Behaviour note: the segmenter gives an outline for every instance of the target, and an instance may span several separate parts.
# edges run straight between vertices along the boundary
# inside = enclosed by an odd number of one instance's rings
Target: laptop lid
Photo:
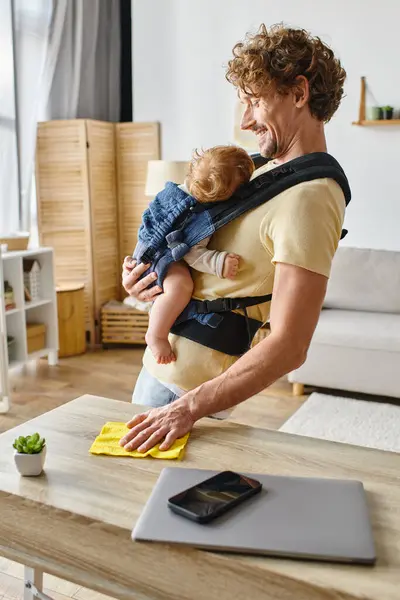
[[[180,544],[211,550],[332,561],[374,564],[376,557],[365,492],[361,481],[278,476],[246,473],[249,477],[257,478],[263,485],[262,492],[204,526],[188,520],[172,512],[167,505],[168,498],[214,475],[217,471],[168,467],[162,471],[152,492],[132,532],[132,540]]]

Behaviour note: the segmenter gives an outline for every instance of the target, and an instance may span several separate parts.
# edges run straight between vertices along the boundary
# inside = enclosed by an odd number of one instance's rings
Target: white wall
[[[350,123],[358,117],[360,78],[364,74],[374,96],[368,96],[368,102],[400,107],[400,46],[399,41],[400,3],[393,0],[302,0],[133,0],[133,77],[134,121],[157,121],[161,122],[162,150],[164,159],[187,160],[193,148],[232,142],[233,118],[235,91],[225,80],[223,67],[230,58],[233,45],[262,22],[268,25],[283,21],[287,24],[306,28],[333,47],[347,71],[346,95],[336,116],[327,127],[328,151],[335,156],[346,170],[353,191],[353,199],[347,211],[346,226],[350,233],[342,243],[353,246],[400,250],[400,127],[378,128],[355,127]]]

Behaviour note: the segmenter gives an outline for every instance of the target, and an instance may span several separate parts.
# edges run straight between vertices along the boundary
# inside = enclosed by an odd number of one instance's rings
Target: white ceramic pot
[[[26,476],[37,476],[41,474],[43,470],[44,465],[46,456],[46,445],[43,449],[39,454],[27,454],[15,452],[14,454],[14,458],[17,469],[21,475]]]

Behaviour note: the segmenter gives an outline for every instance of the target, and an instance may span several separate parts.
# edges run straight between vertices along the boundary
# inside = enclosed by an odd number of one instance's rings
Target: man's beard
[[[269,135],[268,143],[259,148],[260,152],[261,157],[272,159],[277,155],[278,151],[278,146],[277,141],[270,136]]]

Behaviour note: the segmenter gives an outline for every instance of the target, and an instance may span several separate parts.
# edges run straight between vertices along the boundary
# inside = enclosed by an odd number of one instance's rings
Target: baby
[[[239,255],[206,248],[211,238],[206,238],[192,248],[181,261],[171,264],[163,284],[163,293],[156,297],[150,312],[146,343],[150,348],[158,364],[168,364],[176,359],[168,339],[169,332],[174,323],[191,299],[194,285],[188,266],[201,272],[213,274],[221,278],[235,279],[239,266]],[[233,146],[216,146],[202,153],[195,152],[190,165],[185,185],[180,187],[201,203],[219,202],[229,199],[240,186],[250,180],[254,170],[254,164],[251,158],[243,149]]]

